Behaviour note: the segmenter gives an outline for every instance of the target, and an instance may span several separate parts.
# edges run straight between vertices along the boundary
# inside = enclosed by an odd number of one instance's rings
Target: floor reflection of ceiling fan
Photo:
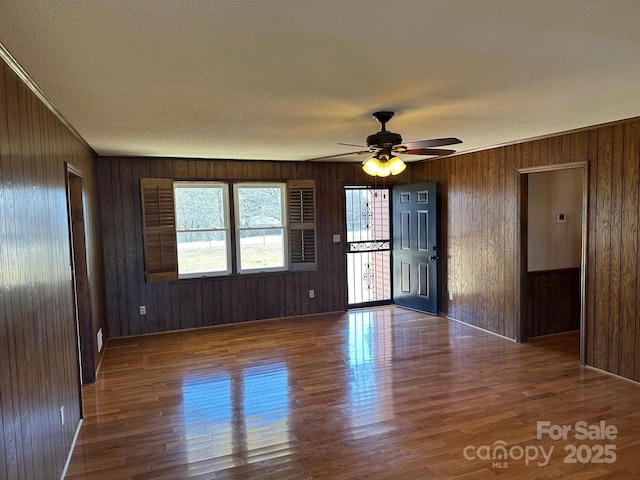
[[[394,175],[403,171],[405,167],[404,162],[394,155],[400,154],[430,156],[436,157],[452,154],[456,150],[433,148],[461,143],[463,142],[455,137],[425,140],[403,143],[401,135],[386,130],[386,123],[394,116],[394,112],[386,111],[381,111],[371,114],[382,126],[380,131],[367,137],[366,146],[340,143],[342,145],[366,148],[368,149],[310,159],[315,161],[344,156],[370,154],[370,158],[363,162],[363,168],[368,174],[380,176]]]

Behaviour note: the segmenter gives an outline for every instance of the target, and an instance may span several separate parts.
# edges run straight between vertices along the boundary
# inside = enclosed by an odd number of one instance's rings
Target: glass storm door
[[[346,207],[348,305],[351,307],[377,304],[390,303],[391,299],[391,242],[390,219],[390,188],[345,187]]]

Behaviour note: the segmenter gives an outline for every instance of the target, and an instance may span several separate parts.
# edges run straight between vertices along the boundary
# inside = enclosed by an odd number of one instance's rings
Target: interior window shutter
[[[317,269],[316,230],[315,180],[291,180],[287,182],[289,223],[289,245],[290,271],[309,271]]]
[[[147,283],[151,283],[178,280],[177,257],[177,245],[175,223],[175,215],[173,185],[173,179],[155,178],[141,178],[141,194],[145,267],[145,277]]]

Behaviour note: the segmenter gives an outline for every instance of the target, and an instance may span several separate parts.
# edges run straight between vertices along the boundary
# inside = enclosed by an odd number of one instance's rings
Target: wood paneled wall
[[[332,233],[344,233],[343,185],[371,183],[358,164],[330,164],[167,159],[102,158],[98,160],[105,252],[107,309],[111,336],[122,336],[266,318],[341,310],[346,307],[343,245],[330,242]],[[636,288],[640,263],[638,256],[640,120],[634,119],[613,124],[438,160],[410,164],[409,173],[396,180],[411,183],[438,181],[440,190],[443,312],[448,316],[515,339],[520,327],[520,281],[517,277],[519,260],[518,203],[519,169],[586,161],[589,172],[588,204],[586,326],[586,363],[640,381],[640,297]],[[320,266],[317,272],[275,274],[258,277],[231,277],[152,285],[144,284],[140,213],[139,178],[152,176],[191,179],[261,180],[297,178],[314,178],[318,181],[319,241]],[[147,305],[147,316],[139,316],[138,305]],[[316,290],[316,299],[308,299],[308,289]],[[449,290],[454,301],[447,300]]]
[[[70,254],[65,180],[68,161],[84,172],[86,229],[92,306],[96,328],[104,324],[103,276],[94,157],[91,153],[18,78],[8,66],[0,62],[0,412],[0,478],[33,480],[60,478],[81,413],[78,362],[72,287],[69,278]],[[61,425],[60,406],[65,406],[65,425]]]
[[[580,268],[568,268],[560,270],[528,272],[526,277],[525,295],[522,296],[523,305],[523,328],[527,330],[526,338],[578,330],[580,325]]]
[[[640,264],[638,248],[640,216],[639,203],[640,119],[636,118],[613,124],[487,150],[411,165],[410,182],[437,181],[440,187],[442,212],[441,221],[443,272],[441,290],[453,292],[453,301],[443,294],[443,310],[448,316],[515,339],[519,325],[518,234],[518,169],[574,162],[587,162],[589,175],[588,200],[586,291],[586,363],[640,382],[640,296],[638,291]]]
[[[269,318],[345,310],[347,305],[345,250],[343,243],[332,243],[332,234],[339,233],[345,239],[345,224],[344,185],[368,185],[374,180],[362,172],[361,164],[246,161],[140,158],[100,158],[97,164],[102,207],[101,216],[104,235],[106,293],[110,336],[125,336]],[[140,177],[159,177],[179,179],[260,180],[315,179],[317,194],[317,226],[318,270],[313,272],[277,273],[258,275],[239,275],[153,284],[146,284],[144,278],[140,192]],[[139,315],[139,305],[146,305],[147,315]],[[315,298],[309,299],[309,289],[315,290]]]

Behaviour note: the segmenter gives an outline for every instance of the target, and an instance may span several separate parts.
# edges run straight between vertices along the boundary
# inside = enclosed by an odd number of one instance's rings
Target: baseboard
[[[213,325],[206,325],[195,327],[181,329],[161,331],[115,337],[108,339],[105,347],[113,340],[115,345],[119,339],[129,339],[139,337],[153,336],[157,335],[174,334],[182,332],[187,332],[196,330],[213,329],[224,327],[230,327],[236,325],[241,325],[250,323],[267,322],[279,321],[297,319],[303,319],[306,317],[310,317],[323,315],[340,314],[346,313],[348,310],[339,310],[335,311],[321,312],[297,315],[250,320],[241,321],[241,322],[219,324]]]
[[[83,419],[80,419],[73,438],[63,470],[60,477],[60,480],[64,480],[68,467],[69,467],[73,452],[77,439],[79,435],[81,426],[83,422]]]
[[[582,367],[588,369],[596,371],[613,377],[622,380],[632,383],[637,386],[640,386],[640,382],[634,380],[614,373],[595,367],[588,365],[582,365]]]
[[[517,343],[515,339],[506,336],[486,329],[481,327],[470,324],[459,320],[452,317],[446,316],[447,319],[466,326],[497,336],[506,340],[513,341],[511,342]]]
[[[538,339],[546,339],[552,337],[562,336],[571,334],[574,335],[580,331],[579,329],[573,329],[575,330],[571,330],[560,332],[551,333],[528,338],[527,341]]]

